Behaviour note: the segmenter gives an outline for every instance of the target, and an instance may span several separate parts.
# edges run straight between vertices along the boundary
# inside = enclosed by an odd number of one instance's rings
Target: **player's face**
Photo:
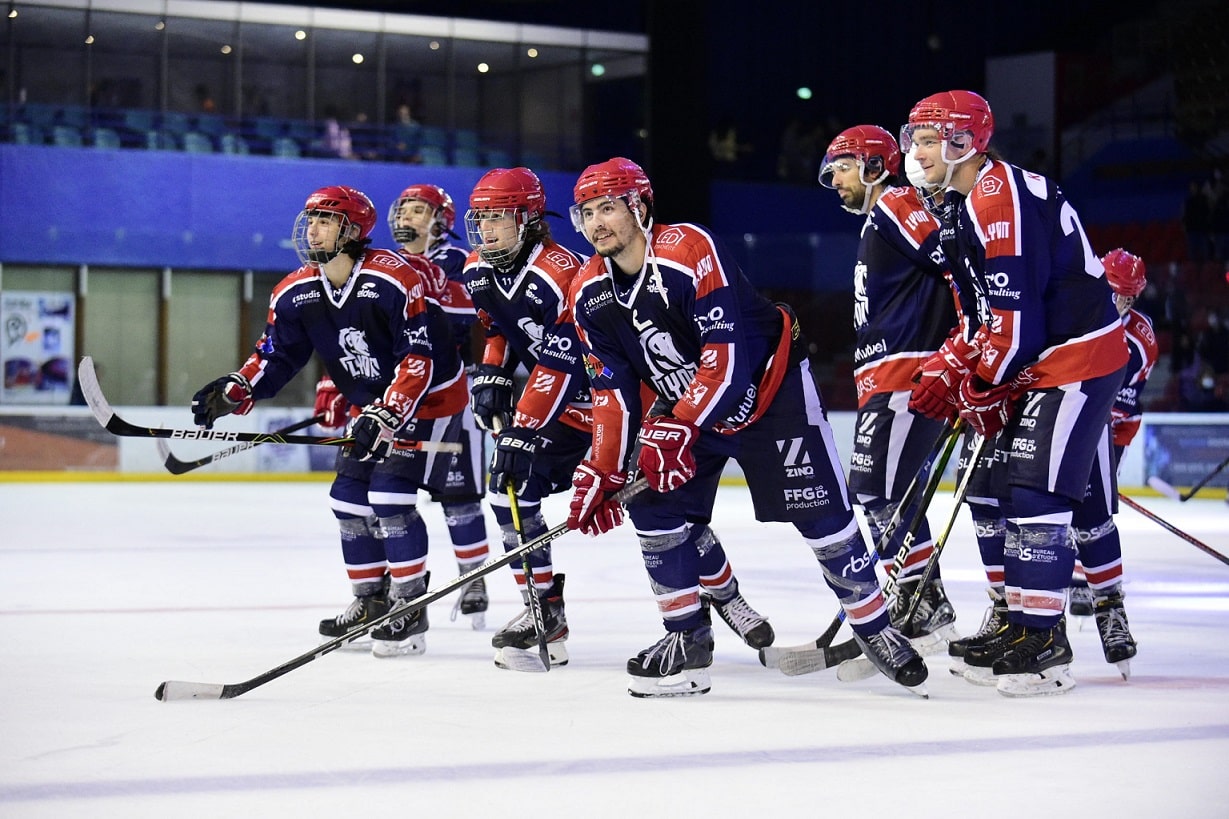
[[[861,166],[854,158],[846,156],[835,160],[829,167],[832,173],[831,185],[836,191],[845,207],[855,209],[861,208],[865,197],[866,187],[861,180]]]
[[[411,228],[420,236],[429,235],[434,219],[434,210],[428,203],[414,199],[407,199],[402,202],[397,213],[396,224],[397,228]]]
[[[308,215],[306,235],[310,249],[326,252],[332,252],[338,250],[342,224],[342,218],[336,214],[324,213],[314,213]]]
[[[932,184],[940,184],[944,181],[947,171],[946,163],[942,155],[943,143],[937,130],[929,128],[918,128],[911,134],[912,148],[912,154],[923,170],[927,183]]]
[[[605,196],[583,202],[580,207],[580,216],[584,235],[598,254],[604,257],[616,257],[633,242],[635,237],[641,234],[635,215],[624,200]]]
[[[517,220],[514,212],[510,210],[480,212],[473,215],[472,221],[476,230],[476,238],[480,240],[479,250],[491,253],[505,253],[516,245],[519,240]]]

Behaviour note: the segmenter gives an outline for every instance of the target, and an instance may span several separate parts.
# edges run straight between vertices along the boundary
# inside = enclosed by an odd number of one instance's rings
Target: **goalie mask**
[[[360,191],[346,186],[328,186],[315,191],[307,200],[294,225],[292,241],[301,264],[324,265],[342,252],[358,257],[370,242],[369,235],[376,222],[376,210],[370,199]]]
[[[545,214],[545,195],[539,179],[530,169],[522,167],[508,169],[498,168],[487,172],[474,187],[469,199],[469,209],[464,216],[468,241],[485,262],[499,269],[506,269],[512,265],[523,246],[528,226],[541,220]]]

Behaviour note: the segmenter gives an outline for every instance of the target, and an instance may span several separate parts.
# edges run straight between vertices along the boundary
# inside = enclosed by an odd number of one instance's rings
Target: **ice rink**
[[[295,657],[315,645],[317,620],[340,612],[350,600],[325,484],[178,481],[0,484],[0,816],[256,816],[593,817],[760,816],[1015,817],[1056,816],[1229,817],[1219,778],[1229,767],[1229,568],[1127,508],[1118,516],[1125,550],[1128,615],[1140,648],[1128,682],[1104,662],[1093,622],[1070,624],[1078,688],[1064,696],[1015,701],[947,674],[946,654],[929,657],[928,701],[881,678],[842,684],[831,671],[791,678],[760,666],[755,654],[718,622],[712,693],[701,697],[641,701],[626,694],[624,662],[663,633],[630,526],[595,540],[571,533],[554,545],[555,570],[566,572],[571,664],[542,675],[498,671],[491,662],[490,635],[520,608],[508,569],[494,575],[486,631],[474,631],[465,617],[450,622],[452,596],[432,606],[426,655],[384,660],[356,651],[332,653],[233,700],[159,703],[153,693],[163,679],[239,683]],[[755,523],[745,488],[722,487],[714,521],[751,605],[770,617],[782,646],[813,639],[837,610],[809,551],[790,526]],[[962,634],[977,630],[987,603],[967,513],[960,513],[941,566]],[[1140,503],[1222,553],[1229,553],[1229,510],[1219,489],[1185,503],[1142,495]],[[457,574],[438,507],[427,504],[434,586]],[[951,510],[950,499],[939,497],[930,518],[936,530]],[[567,500],[557,496],[546,505],[548,523],[558,523]]]

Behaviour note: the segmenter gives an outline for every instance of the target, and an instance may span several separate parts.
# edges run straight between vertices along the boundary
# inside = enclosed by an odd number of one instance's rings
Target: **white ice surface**
[[[656,702],[627,696],[625,660],[660,637],[661,628],[630,526],[593,541],[572,533],[554,545],[555,569],[566,573],[571,664],[542,675],[499,671],[491,662],[490,634],[520,608],[508,569],[495,574],[486,632],[449,620],[452,596],[433,606],[425,656],[383,660],[355,651],[332,653],[233,700],[160,703],[152,695],[163,679],[221,683],[247,680],[312,648],[318,619],[339,612],[350,599],[324,483],[47,483],[0,486],[0,816],[226,816],[631,817],[722,816],[1034,817],[1038,816],[1229,817],[1220,777],[1229,769],[1229,568],[1128,509],[1122,512],[1129,618],[1141,648],[1127,683],[1103,659],[1093,623],[1071,625],[1078,688],[1064,696],[1015,701],[948,675],[944,655],[931,658],[928,701],[882,679],[840,684],[831,671],[792,679],[760,666],[755,655],[719,623],[711,694]],[[714,522],[751,604],[771,618],[782,646],[812,639],[836,611],[811,554],[790,526],[755,523],[745,488],[722,488]],[[987,602],[967,514],[960,513],[941,565],[963,634],[977,629]],[[1222,553],[1229,553],[1229,509],[1216,497],[1178,502],[1144,497],[1141,503]],[[448,582],[456,571],[438,506],[423,507],[432,539],[433,586]],[[566,499],[556,497],[545,506],[549,523],[561,521]],[[951,502],[938,498],[931,524],[938,530]]]

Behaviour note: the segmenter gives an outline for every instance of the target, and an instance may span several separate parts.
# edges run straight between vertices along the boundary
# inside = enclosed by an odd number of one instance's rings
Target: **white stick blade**
[[[178,681],[165,681],[159,685],[154,696],[161,701],[193,699],[221,699],[225,685]]]
[[[94,364],[91,356],[83,356],[78,367],[78,385],[87,404],[98,421],[105,429],[114,413],[103,395],[98,380]]]
[[[1148,485],[1162,495],[1175,500],[1181,500],[1181,496],[1177,489],[1167,482],[1156,476],[1152,476],[1147,479]]]
[[[544,665],[540,655],[536,650],[532,651],[513,647],[503,647],[501,657],[503,667],[509,670],[531,673],[542,673],[549,672],[549,667]]]

